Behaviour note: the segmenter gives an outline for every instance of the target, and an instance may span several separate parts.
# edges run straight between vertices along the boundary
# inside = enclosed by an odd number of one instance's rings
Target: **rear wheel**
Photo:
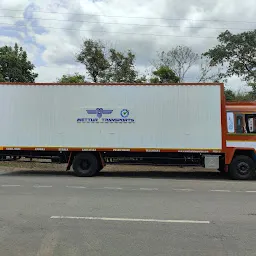
[[[236,156],[231,163],[229,167],[229,174],[231,177],[232,178],[238,180],[247,180],[252,178],[255,174],[255,164],[253,160],[249,156],[239,155],[241,156]]]
[[[88,153],[82,153],[77,155],[76,155],[73,161],[73,168],[74,172],[77,176],[84,177],[90,177],[96,175],[98,171],[99,167],[99,163],[97,158],[94,154]]]

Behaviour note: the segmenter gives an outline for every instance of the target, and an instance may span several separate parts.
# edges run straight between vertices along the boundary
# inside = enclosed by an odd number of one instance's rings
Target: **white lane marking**
[[[51,188],[54,186],[50,185],[35,185],[32,187],[37,188]]]
[[[244,191],[247,193],[256,193],[256,191]]]
[[[21,187],[21,185],[1,185],[1,187]]]
[[[147,191],[157,191],[160,189],[156,188],[140,188],[140,190]]]
[[[116,190],[122,190],[124,188],[118,187],[104,187],[103,189]]]
[[[82,189],[85,189],[87,187],[81,186],[65,186],[68,188]]]
[[[173,220],[155,219],[145,219],[127,218],[119,218],[101,217],[88,217],[70,216],[51,216],[51,219],[72,219],[81,220],[95,220],[110,221],[114,221],[133,222],[149,222],[168,223],[183,223],[200,224],[210,224],[210,221],[189,220]]]
[[[190,192],[195,190],[187,188],[179,189],[175,189],[175,188],[172,190],[177,191],[179,191]]]
[[[210,190],[210,192],[232,192],[229,190]]]

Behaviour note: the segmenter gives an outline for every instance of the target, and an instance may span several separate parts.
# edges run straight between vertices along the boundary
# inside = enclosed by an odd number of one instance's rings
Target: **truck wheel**
[[[89,177],[93,176],[97,174],[99,164],[98,161],[97,157],[93,154],[89,153],[82,153],[77,155],[76,155],[73,161],[73,168],[74,172],[77,176],[84,177]]]
[[[223,174],[226,174],[225,168],[219,168],[218,170],[221,174],[225,175]]]
[[[244,155],[239,155],[241,156],[236,156],[231,163],[229,167],[229,174],[231,177],[232,178],[238,180],[247,180],[252,178],[255,174],[255,164],[253,160],[249,157]]]
[[[103,169],[103,167],[99,167],[101,168],[98,168],[97,173],[101,172]]]

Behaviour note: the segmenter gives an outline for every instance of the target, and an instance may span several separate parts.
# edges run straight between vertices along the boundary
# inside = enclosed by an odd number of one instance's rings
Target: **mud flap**
[[[73,162],[74,156],[73,152],[71,152],[69,156],[68,163],[66,169],[66,171],[69,171]]]

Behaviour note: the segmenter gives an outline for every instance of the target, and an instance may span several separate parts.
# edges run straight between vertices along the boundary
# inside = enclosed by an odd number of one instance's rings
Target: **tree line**
[[[84,65],[87,74],[89,79],[87,81],[85,76],[79,73],[71,74],[65,74],[55,82],[66,83],[85,83],[90,81],[104,83],[118,82],[121,83],[175,83],[187,81],[194,82],[225,82],[227,78],[236,75],[246,82],[251,88],[250,92],[235,92],[229,89],[225,90],[226,99],[229,101],[250,101],[256,99],[256,30],[233,34],[227,30],[218,36],[218,44],[204,53],[200,55],[187,46],[181,45],[172,48],[168,51],[157,52],[155,60],[151,60],[152,69],[149,73],[140,74],[136,68],[135,61],[137,56],[131,50],[121,51],[111,47],[99,40],[86,39],[83,43],[79,51],[75,56],[75,61]],[[35,65],[28,60],[26,51],[16,43],[14,47],[8,46],[0,47],[0,81],[5,82],[25,82],[34,83],[39,74],[34,72]],[[187,78],[187,74],[195,67],[200,67],[196,77],[192,81]]]

